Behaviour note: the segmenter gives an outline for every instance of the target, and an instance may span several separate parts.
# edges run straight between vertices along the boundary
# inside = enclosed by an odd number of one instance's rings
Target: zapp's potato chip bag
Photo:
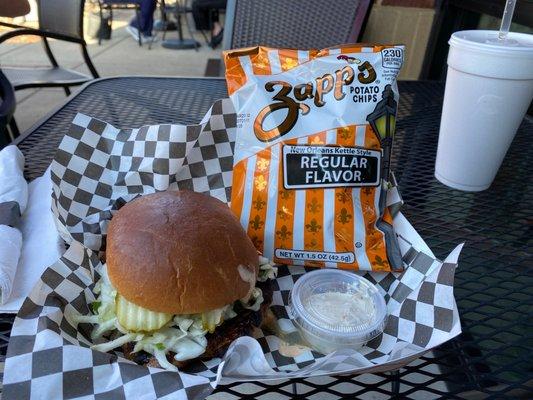
[[[260,252],[279,263],[288,264],[379,271],[401,270],[402,265],[391,217],[385,206],[386,191],[398,96],[396,79],[403,61],[403,46],[373,45],[345,45],[323,50],[294,50],[257,47],[224,52],[228,90],[237,112],[237,133],[234,154],[234,168],[231,206]]]

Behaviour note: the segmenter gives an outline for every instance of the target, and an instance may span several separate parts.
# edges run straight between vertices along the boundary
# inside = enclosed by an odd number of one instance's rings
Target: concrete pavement
[[[132,17],[132,12],[122,12],[116,14],[113,25],[112,40],[103,41],[100,47],[95,40],[89,40],[88,51],[95,66],[101,77],[127,75],[203,76],[208,58],[220,58],[220,49],[214,50],[206,46],[202,35],[198,33],[194,35],[202,45],[199,51],[192,50],[174,50],[166,49],[161,46],[161,33],[159,33],[159,40],[153,44],[151,51],[146,44],[141,47],[133,39],[125,29],[127,22]],[[15,116],[21,132],[29,128],[37,121],[53,109],[66,98],[62,88],[47,88],[45,89],[29,89],[16,91],[17,105]],[[25,44],[21,43],[11,44],[7,42],[0,45],[0,66],[44,66],[50,64],[40,42]],[[80,71],[88,73],[78,45],[60,41],[50,40],[52,51],[60,65]],[[167,32],[167,38],[178,37],[175,31]]]

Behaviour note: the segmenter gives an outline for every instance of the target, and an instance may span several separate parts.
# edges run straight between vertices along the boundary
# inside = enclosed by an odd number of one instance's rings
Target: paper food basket
[[[73,316],[90,314],[89,305],[95,298],[92,290],[96,277],[94,272],[104,251],[107,226],[114,213],[124,204],[139,195],[164,190],[188,189],[208,194],[226,202],[230,199],[236,119],[231,100],[223,99],[215,103],[200,124],[187,126],[166,124],[130,129],[118,129],[102,121],[80,114],[76,116],[51,165],[53,188],[52,207],[58,229],[69,246],[65,254],[46,270],[24,303],[14,322],[5,363],[4,399],[43,398],[160,398],[203,399],[218,385],[234,381],[251,381],[394,370],[459,334],[461,330],[458,312],[453,293],[453,280],[461,245],[454,249],[444,261],[439,261],[401,213],[395,213],[394,226],[407,269],[402,273],[359,272],[377,286],[387,301],[389,317],[385,332],[370,342],[359,351],[343,350],[325,356],[310,350],[293,357],[282,356],[280,338],[257,329],[253,337],[242,337],[234,341],[223,358],[196,363],[184,371],[174,372],[140,366],[123,358],[120,353],[103,353],[91,350],[91,324],[76,324]],[[303,266],[281,267],[275,283],[272,310],[279,320],[288,318],[286,299],[293,284],[306,270]],[[390,191],[388,202],[397,206],[396,191]]]

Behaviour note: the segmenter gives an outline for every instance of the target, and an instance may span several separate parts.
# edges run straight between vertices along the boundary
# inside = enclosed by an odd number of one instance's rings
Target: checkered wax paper
[[[88,306],[94,299],[93,286],[98,277],[95,271],[105,256],[105,241],[108,222],[120,207],[137,196],[163,190],[189,189],[208,194],[228,202],[230,197],[236,117],[230,100],[217,101],[200,124],[191,126],[169,125],[146,126],[138,129],[118,129],[102,121],[80,114],[76,116],[52,163],[53,209],[59,231],[70,247],[60,260],[47,269],[23,305],[14,323],[5,364],[3,396],[7,399],[50,398],[118,399],[123,398],[167,398],[200,399],[206,397],[217,384],[233,380],[273,379],[353,372],[358,373],[396,369],[433,347],[459,334],[460,326],[457,309],[453,296],[453,277],[460,248],[455,249],[444,262],[436,260],[427,246],[401,213],[396,213],[394,225],[407,268],[402,274],[369,272],[360,274],[376,284],[387,301],[389,316],[385,332],[370,342],[358,352],[346,349],[325,356],[305,348],[297,355],[288,356],[287,346],[299,340],[291,322],[287,306],[288,294],[294,283],[307,270],[299,266],[279,266],[279,277],[274,282],[273,311],[278,320],[277,336],[270,331],[257,329],[253,337],[243,337],[235,340],[223,358],[195,363],[179,373],[139,366],[125,359],[120,352],[103,353],[90,350],[92,325],[75,323],[74,315],[91,313]],[[395,188],[388,193],[389,208],[396,212],[401,199]]]

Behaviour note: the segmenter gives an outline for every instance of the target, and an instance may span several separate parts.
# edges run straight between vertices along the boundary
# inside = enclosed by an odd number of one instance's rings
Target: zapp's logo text
[[[290,83],[283,81],[270,81],[265,84],[265,90],[269,92],[275,92],[278,86],[277,93],[271,98],[276,101],[264,107],[258,114],[254,122],[254,132],[259,141],[269,142],[285,135],[293,128],[297,121],[301,110],[301,115],[309,114],[310,106],[304,103],[305,100],[312,99],[315,107],[321,107],[326,104],[325,95],[333,91],[333,99],[340,102],[346,95],[343,89],[354,81],[355,71],[349,64],[331,74],[326,74],[317,78],[312,82],[297,85],[293,87]],[[366,60],[358,66],[357,80],[363,84],[369,84],[375,81],[377,76],[373,66]],[[263,125],[265,120],[270,114],[280,110],[286,110],[287,116],[279,125],[270,129],[264,129]]]

